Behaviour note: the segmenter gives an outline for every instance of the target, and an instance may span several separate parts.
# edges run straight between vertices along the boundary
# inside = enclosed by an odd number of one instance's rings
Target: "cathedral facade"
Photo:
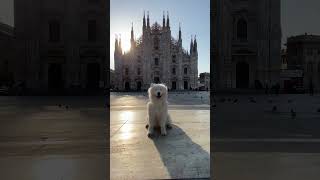
[[[149,12],[146,19],[145,14],[143,17],[142,36],[136,39],[134,35],[133,27],[131,30],[131,46],[130,51],[123,53],[121,46],[121,39],[116,37],[115,42],[114,60],[115,68],[115,89],[120,91],[124,90],[128,91],[133,90],[147,90],[150,86],[151,83],[163,83],[167,85],[170,90],[190,90],[198,88],[198,54],[196,37],[191,38],[190,48],[189,52],[182,47],[181,28],[179,24],[179,36],[175,40],[171,35],[169,15],[167,13],[167,18],[163,15],[162,27],[159,23],[150,24]]]
[[[280,51],[281,53],[281,34],[280,11],[280,1],[276,0],[217,0],[213,14],[215,33],[214,37],[215,41],[215,45],[213,50],[214,56],[213,62],[214,78],[213,85],[218,89],[230,89],[237,88],[244,89],[270,86],[279,82],[281,62]]]
[[[73,94],[76,92],[82,93],[92,91],[101,91],[107,83],[107,72],[106,68],[109,63],[106,57],[107,51],[107,10],[107,1],[83,0],[79,1],[75,0],[59,0],[55,1],[47,0],[33,0],[32,2],[21,0],[14,0],[14,19],[16,46],[18,56],[15,63],[14,78],[14,82],[21,82],[25,87],[29,91],[35,94],[45,94],[50,93],[57,94]]]

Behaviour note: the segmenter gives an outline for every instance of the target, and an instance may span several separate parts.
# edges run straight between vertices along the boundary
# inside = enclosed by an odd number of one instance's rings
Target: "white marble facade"
[[[148,14],[143,16],[142,36],[138,38],[134,38],[134,32],[132,27],[131,34],[131,47],[130,51],[123,53],[122,51],[120,38],[115,38],[115,50],[114,54],[115,68],[115,90],[121,90],[133,91],[138,90],[147,90],[151,83],[164,83],[168,86],[169,90],[188,90],[197,88],[198,70],[198,54],[196,37],[192,38],[189,52],[182,47],[181,28],[179,24],[179,36],[177,40],[171,36],[169,14],[166,19],[164,14],[163,19],[162,26],[157,22],[151,24],[148,11]]]

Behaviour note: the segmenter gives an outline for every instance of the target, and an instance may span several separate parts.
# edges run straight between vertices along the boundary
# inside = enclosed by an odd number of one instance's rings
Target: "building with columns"
[[[305,90],[309,89],[311,84],[316,91],[320,91],[320,35],[302,34],[303,35],[292,36],[287,39],[287,66],[289,70],[302,71],[301,73],[302,75],[292,80],[298,81],[299,80]]]
[[[279,82],[279,78],[281,65],[281,58],[280,54],[281,48],[281,34],[280,11],[280,0],[216,0],[214,6],[213,16],[215,32],[214,39],[215,39],[214,52],[214,58],[212,62],[214,67],[214,86],[218,89],[226,89],[239,88],[243,89],[254,88],[259,84],[264,86],[268,83],[269,88],[271,85]]]
[[[115,68],[115,89],[120,91],[124,90],[128,91],[133,90],[147,90],[150,86],[151,83],[164,83],[168,86],[169,90],[188,90],[197,88],[198,72],[198,53],[196,36],[191,39],[189,52],[182,47],[181,28],[179,24],[179,35],[176,39],[172,37],[170,27],[170,20],[167,12],[167,18],[163,15],[162,27],[157,21],[151,24],[148,11],[147,18],[143,15],[142,35],[136,39],[133,28],[131,30],[131,49],[127,52],[122,52],[121,39],[116,37],[115,42],[114,60]]]
[[[38,94],[46,93],[50,92],[55,93],[64,93],[68,92],[72,93],[87,90],[98,91],[102,89],[106,83],[108,70],[106,68],[109,63],[106,58],[107,50],[107,9],[108,1],[84,0],[58,0],[54,1],[50,0],[32,0],[34,1],[14,0],[14,24],[16,44],[16,48],[18,55],[15,62],[16,66],[14,76],[14,81],[23,83],[29,91]]]

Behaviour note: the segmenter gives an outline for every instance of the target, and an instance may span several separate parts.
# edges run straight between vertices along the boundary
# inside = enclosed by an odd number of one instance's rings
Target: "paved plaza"
[[[147,138],[146,121],[146,113],[147,93],[112,93],[110,98],[111,106],[110,118],[111,156],[110,168],[111,179],[156,179],[179,178],[209,178],[210,174],[210,123],[209,92],[171,92],[168,97],[169,105],[169,112],[173,121],[173,129],[168,130],[168,136],[158,136],[153,139]]]
[[[12,180],[22,179],[27,180],[86,180],[90,179],[101,180],[106,179],[107,158],[106,151],[107,144],[106,137],[107,119],[106,121],[105,97],[42,97],[0,97],[0,169],[1,179]]]
[[[218,180],[251,179],[271,180],[286,179],[294,180],[305,179],[316,180],[320,175],[319,171],[320,167],[320,135],[319,131],[320,127],[320,112],[318,112],[320,105],[320,96],[311,96],[304,94],[295,94],[274,96],[266,95],[220,95],[215,96],[216,102],[216,106],[213,110],[212,114],[214,115],[212,125],[214,125],[213,141],[214,147],[212,150],[214,178]],[[290,113],[292,108],[294,113]],[[276,105],[276,110],[273,109]]]

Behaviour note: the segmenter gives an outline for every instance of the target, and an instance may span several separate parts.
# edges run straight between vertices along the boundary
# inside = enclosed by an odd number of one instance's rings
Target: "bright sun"
[[[122,45],[122,50],[126,52],[128,52],[129,51],[131,46],[130,41],[124,38],[122,38],[122,43],[121,41]]]

